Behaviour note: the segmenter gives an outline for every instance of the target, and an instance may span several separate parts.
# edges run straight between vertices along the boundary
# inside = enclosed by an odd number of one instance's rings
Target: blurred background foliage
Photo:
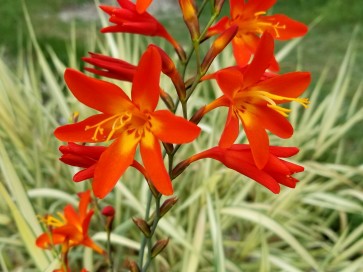
[[[306,171],[299,176],[301,181],[295,190],[283,189],[281,195],[273,195],[261,186],[210,160],[192,165],[187,173],[175,181],[179,203],[160,223],[159,238],[171,237],[167,251],[157,260],[153,271],[321,271],[358,272],[363,270],[363,143],[362,139],[363,113],[363,31],[358,27],[362,25],[363,6],[361,0],[279,0],[272,13],[284,13],[307,24],[319,19],[308,35],[289,50],[292,43],[277,43],[277,49],[283,71],[305,70],[312,71],[313,81],[306,95],[312,99],[309,109],[303,110],[294,105],[290,118],[296,129],[294,136],[285,142],[273,137],[272,144],[300,146],[301,152],[293,160],[305,166]],[[80,59],[90,50],[117,56],[137,64],[140,53],[151,40],[125,35],[99,35],[98,30],[101,26],[93,1],[83,0],[1,0],[0,15],[0,198],[5,201],[0,201],[0,271],[52,271],[56,266],[54,256],[35,249],[34,238],[41,230],[35,214],[53,213],[62,209],[65,203],[76,203],[75,193],[89,187],[88,183],[72,183],[71,177],[75,170],[58,163],[58,142],[51,134],[56,125],[70,121],[71,112],[79,111],[82,118],[90,114],[89,110],[70,96],[62,78],[66,66],[81,68]],[[115,256],[122,256],[116,265],[121,266],[123,256],[136,256],[140,234],[133,225],[130,217],[143,215],[148,187],[134,171],[128,171],[109,198],[102,201],[101,205],[110,204],[116,207],[115,230],[114,234]],[[204,132],[196,143],[181,151],[181,158],[215,144],[221,132],[210,126],[223,127],[225,119],[220,117],[226,112],[214,111],[201,122]],[[88,250],[75,249],[71,266],[80,267],[84,265],[96,272],[100,259]],[[192,99],[190,109],[196,109],[205,104],[206,100],[221,94],[214,83],[201,86],[200,95]],[[182,41],[182,19],[156,14],[178,38]],[[95,12],[94,20],[64,19],[64,13],[81,12],[90,8]],[[216,59],[213,68],[217,69],[231,65],[231,53],[226,52]],[[94,238],[102,244],[106,239],[101,225],[93,225]],[[30,19],[26,22],[21,3],[26,3]],[[170,82],[162,81],[164,88],[171,89]],[[160,39],[152,39],[157,45]]]

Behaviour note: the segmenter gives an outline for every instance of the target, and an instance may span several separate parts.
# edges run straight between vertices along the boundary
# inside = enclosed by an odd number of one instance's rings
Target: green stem
[[[145,251],[145,247],[148,241],[148,238],[145,236],[144,236],[141,243],[140,248],[139,257],[139,261],[138,263],[139,267],[143,267],[143,262]],[[152,197],[153,196],[151,190],[149,190],[147,198],[147,202],[145,214],[145,216],[144,218],[146,222],[149,218],[150,212],[151,207]]]

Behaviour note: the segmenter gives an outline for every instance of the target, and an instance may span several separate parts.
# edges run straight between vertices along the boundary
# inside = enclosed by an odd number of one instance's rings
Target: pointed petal
[[[126,110],[135,107],[122,89],[115,85],[111,83],[97,79],[89,77],[80,72],[73,69],[68,68],[65,72],[64,77],[68,87],[76,98],[81,102],[89,107],[105,113],[115,113]]]
[[[303,36],[307,33],[308,29],[306,25],[300,22],[294,20],[285,15],[281,14],[276,14],[271,16],[267,16],[263,19],[267,19],[272,22],[281,26],[286,26],[277,30],[277,31],[273,29],[268,28],[267,31],[277,39],[280,40],[285,40],[289,39]]]
[[[138,105],[141,111],[145,110],[150,112],[154,111],[157,105],[159,99],[160,89],[159,85],[161,70],[161,59],[159,54],[157,50],[153,47],[149,47],[142,56],[138,66],[135,73],[132,88],[132,101],[137,105]]]
[[[260,38],[256,36],[253,34],[244,34],[246,35],[242,35],[239,37],[235,37],[232,41],[232,43],[233,53],[237,63],[240,66],[244,66],[248,64],[250,60],[252,54],[254,54],[257,49],[259,42]]]
[[[132,163],[135,155],[136,147],[140,140],[135,137],[134,133],[129,134],[126,132],[120,135],[103,153],[100,158],[95,170],[93,183],[92,184],[93,191],[96,197],[103,198],[112,190],[119,179],[125,171]]]
[[[53,244],[55,245],[63,243],[65,239],[65,237],[64,235],[51,233],[51,234],[46,233],[42,233],[36,240],[36,245],[41,248],[45,249],[49,249]]]
[[[228,152],[225,157],[228,158],[221,162],[224,163],[227,167],[236,171],[256,181],[271,191],[276,194],[280,192],[280,187],[277,181],[271,176],[267,173],[262,170],[258,169],[253,163],[254,162],[247,162],[236,159],[234,158],[240,155],[236,152],[233,152],[235,156],[234,155],[232,159],[229,159],[230,153],[232,152]]]
[[[85,191],[78,194],[79,198],[80,196],[79,207],[79,214],[82,219],[82,220],[86,217],[88,205],[89,205],[91,198],[90,194],[90,190]]]
[[[201,129],[196,125],[179,116],[176,116],[167,110],[160,110],[155,112],[151,116],[151,121],[152,126],[150,130],[158,139],[164,142],[171,143],[181,144],[190,142],[197,138],[200,133]]]
[[[151,132],[146,132],[141,142],[140,149],[141,156],[147,173],[148,173],[154,186],[161,194],[165,195],[169,195],[173,194],[173,189],[171,181],[169,176],[166,170],[162,156],[161,149],[160,145],[155,136]]]
[[[292,136],[293,132],[294,131],[292,126],[286,117],[283,116],[279,113],[274,110],[269,108],[265,106],[260,106],[262,107],[255,107],[256,110],[254,112],[255,115],[258,119],[261,124],[261,126],[265,128],[271,132],[272,133],[280,137],[281,138],[288,138]]]
[[[252,90],[255,88],[277,95],[285,97],[295,98],[301,95],[306,89],[309,85],[311,81],[311,76],[309,72],[292,72],[285,74],[276,76],[266,80],[259,83],[255,86],[250,89]],[[283,102],[276,101],[276,102],[283,103]]]
[[[231,16],[233,19],[237,17],[237,16],[241,16],[244,12],[244,8],[245,6],[244,1],[238,0],[230,0],[230,12]]]
[[[298,153],[299,151],[300,150],[296,147],[288,147],[274,146],[270,146],[270,153],[277,157],[281,157],[285,158],[290,157]]]
[[[269,156],[269,141],[268,136],[264,128],[260,125],[259,120],[252,114],[247,112],[240,115],[246,135],[250,144],[251,149],[256,166],[261,169],[265,166],[268,160]]]
[[[246,71],[244,74],[244,87],[246,88],[259,81],[268,67],[269,67],[272,61],[274,54],[274,42],[273,37],[269,34],[265,32],[261,38],[255,54],[253,59],[250,65],[249,64]]]
[[[231,146],[234,143],[238,136],[239,130],[239,120],[235,113],[233,111],[232,106],[229,110],[229,111],[226,124],[222,134],[219,142],[219,146],[223,148],[227,148]]]
[[[80,182],[94,177],[94,173],[96,166],[96,164],[93,165],[76,173],[73,177],[73,181],[76,182]]]
[[[242,86],[243,84],[243,75],[239,70],[235,69],[224,69],[217,72],[215,73],[215,77],[220,88],[224,94],[226,96],[231,100],[233,99],[234,93],[238,91]]]
[[[228,29],[230,25],[229,22],[229,18],[226,16],[224,16],[213,26],[208,29],[206,36],[208,37],[221,33],[227,29]]]
[[[106,123],[101,127],[105,130],[103,134],[98,133],[95,139],[95,129],[85,129],[88,127],[94,126],[99,123],[111,116],[104,114],[97,114],[99,115],[94,115],[78,123],[61,126],[55,129],[54,134],[56,138],[62,141],[69,142],[102,142],[106,140],[108,135],[107,131],[110,131],[112,127],[112,123]]]
[[[93,249],[94,250],[100,254],[103,254],[104,252],[105,251],[88,237],[86,237],[82,242],[83,245]]]
[[[147,8],[148,8],[152,1],[153,0],[137,0],[136,3],[136,8],[137,12],[141,14],[141,13],[145,12]]]

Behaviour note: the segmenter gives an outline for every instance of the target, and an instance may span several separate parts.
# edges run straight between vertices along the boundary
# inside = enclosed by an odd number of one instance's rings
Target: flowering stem
[[[141,243],[139,257],[139,267],[143,267],[143,262],[145,250],[146,245],[148,241],[148,238],[145,236],[144,236]],[[151,190],[149,190],[147,198],[147,202],[146,206],[145,217],[144,216],[145,221],[148,221],[150,213],[151,204],[152,200],[152,194]]]

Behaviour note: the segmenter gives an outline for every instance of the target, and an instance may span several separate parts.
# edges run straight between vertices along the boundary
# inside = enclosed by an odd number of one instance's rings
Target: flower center
[[[152,126],[149,121],[150,118],[148,114],[134,111],[132,112],[127,111],[119,114],[116,114],[106,118],[100,122],[94,125],[85,127],[85,131],[92,129],[94,129],[92,140],[99,141],[98,137],[102,135],[102,141],[109,141],[114,137],[117,132],[121,132],[125,131],[128,133],[135,133],[135,137],[141,137],[144,133],[144,128],[148,129]]]
[[[258,104],[262,101],[266,102],[268,107],[274,110],[287,118],[289,112],[292,110],[281,107],[277,105],[276,101],[280,101],[287,102],[293,101],[297,102],[305,108],[309,107],[308,106],[309,102],[308,98],[296,98],[286,97],[274,94],[264,91],[254,91],[240,91],[236,93],[235,99],[237,103],[237,107],[240,111],[244,112],[249,104]]]
[[[50,215],[45,215],[45,216],[40,218],[40,221],[44,223],[46,225],[50,227],[59,227],[65,225],[66,220],[65,219],[63,215],[64,214],[57,212],[59,213],[57,213],[60,219],[58,219]]]
[[[237,17],[232,20],[232,22],[236,22],[237,23],[239,27],[239,31],[238,32],[237,37],[241,38],[241,36],[242,36],[249,33],[254,33],[263,34],[263,32],[267,30],[271,30],[275,33],[275,37],[278,38],[280,37],[279,31],[282,29],[286,29],[286,25],[280,25],[280,22],[276,21],[274,17],[272,16],[262,16],[260,15],[265,15],[267,13],[265,11],[262,11],[254,13],[254,17],[246,18]]]

